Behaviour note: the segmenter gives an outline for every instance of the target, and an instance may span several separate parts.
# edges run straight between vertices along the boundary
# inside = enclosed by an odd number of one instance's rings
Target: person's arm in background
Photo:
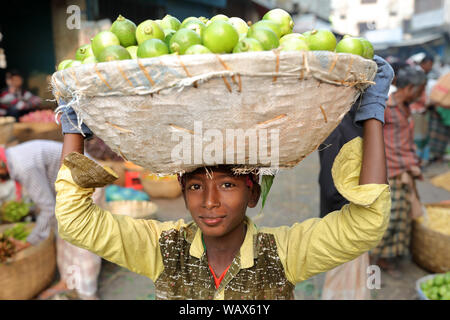
[[[15,94],[11,92],[7,89],[4,89],[0,94],[0,108],[5,112],[0,113],[0,115],[2,114],[6,114],[7,111],[10,107],[15,105],[16,102],[17,104],[18,99],[17,99]]]
[[[52,221],[54,221],[55,197],[47,181],[48,180],[44,172],[35,167],[28,170],[21,170],[19,180],[23,187],[24,187],[33,203],[38,207],[40,211],[37,217],[35,226],[30,234],[27,238],[27,242],[33,245],[35,245],[44,240],[49,236],[50,230],[52,225]]]
[[[40,97],[32,94],[30,91],[26,90],[23,95],[23,100],[26,104],[26,109],[30,109],[38,107],[41,103],[42,101]]]

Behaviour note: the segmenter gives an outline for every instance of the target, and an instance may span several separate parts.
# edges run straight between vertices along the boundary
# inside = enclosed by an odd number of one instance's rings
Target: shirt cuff
[[[75,183],[79,186],[83,188],[94,188],[103,187],[114,182],[119,177],[112,169],[107,166],[103,167],[87,157],[81,154],[76,152],[72,152],[66,156],[64,160],[64,164],[70,169],[72,177]]]
[[[357,137],[344,145],[341,149],[334,162],[332,169],[332,175],[336,188],[343,197],[354,204],[366,207],[371,206],[388,187],[390,186],[386,184],[369,184],[359,185],[359,180],[362,163],[363,147],[363,138]]]
[[[360,107],[356,113],[355,116],[354,120],[354,124],[359,127],[362,127],[362,122],[369,119],[374,119],[378,120],[384,124],[384,117],[385,109],[383,104],[378,102],[377,102],[373,104],[368,104],[361,106]]]
[[[64,112],[62,114],[60,120],[63,134],[71,133],[72,134],[82,134],[88,139],[92,137],[93,136],[93,132],[83,123],[81,125],[79,129],[78,124],[78,120],[77,115],[73,110],[73,109],[68,110],[70,111]]]

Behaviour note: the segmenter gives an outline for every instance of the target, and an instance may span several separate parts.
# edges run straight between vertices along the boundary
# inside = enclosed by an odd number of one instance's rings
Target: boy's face
[[[227,168],[218,168],[210,172],[211,176],[207,175],[205,169],[202,168],[192,173],[186,175],[184,195],[186,206],[195,222],[206,236],[215,237],[220,237],[229,233],[234,230],[243,223],[247,207],[255,207],[258,201],[260,194],[260,186],[254,183],[252,187],[247,186],[245,175],[233,175]]]

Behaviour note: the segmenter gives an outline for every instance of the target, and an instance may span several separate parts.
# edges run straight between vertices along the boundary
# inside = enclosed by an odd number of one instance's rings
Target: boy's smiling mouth
[[[199,217],[203,223],[209,226],[214,226],[220,224],[226,216],[227,215],[213,216],[209,216],[203,215],[205,216],[199,216]]]

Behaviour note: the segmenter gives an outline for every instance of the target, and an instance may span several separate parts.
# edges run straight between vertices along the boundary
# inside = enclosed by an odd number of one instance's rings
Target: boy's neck
[[[224,270],[232,261],[240,249],[245,238],[247,229],[247,225],[244,220],[241,225],[240,225],[231,232],[224,236],[220,237],[210,237],[203,235],[203,239],[206,252],[209,264],[211,265],[215,273],[217,272],[221,273],[222,269]]]

